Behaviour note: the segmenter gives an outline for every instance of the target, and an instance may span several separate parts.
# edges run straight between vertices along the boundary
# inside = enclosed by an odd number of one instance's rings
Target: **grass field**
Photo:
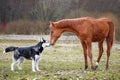
[[[31,67],[31,61],[27,60],[24,61],[22,65],[23,70],[18,70],[18,69],[16,66],[14,72],[10,71],[10,66],[12,61],[12,57],[11,59],[13,53],[11,52],[7,55],[3,54],[4,47],[5,48],[9,46],[28,46],[33,45],[37,43],[37,41],[18,40],[0,40],[0,80],[120,80],[120,48],[116,46],[113,46],[112,53],[110,57],[109,67],[110,67],[108,71],[105,71],[106,54],[106,50],[104,50],[104,52],[100,62],[99,67],[96,71],[91,71],[90,66],[89,64],[89,67],[86,73],[84,73],[84,64],[83,51],[81,46],[79,43],[79,41],[59,41],[54,47],[50,47],[45,49],[42,55],[42,58],[40,62],[39,67],[42,70],[39,72],[32,72]],[[94,62],[96,61],[98,53],[98,49],[96,44],[93,44],[93,54]],[[103,47],[106,49],[106,46]]]

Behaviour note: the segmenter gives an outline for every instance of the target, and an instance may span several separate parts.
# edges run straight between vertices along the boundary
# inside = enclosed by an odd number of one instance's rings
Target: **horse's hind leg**
[[[106,69],[110,68],[109,67],[108,63],[109,63],[110,52],[113,44],[114,32],[114,24],[110,21],[109,23],[108,21],[109,27],[109,31],[108,35],[106,39],[107,45],[107,56]]]
[[[100,41],[98,44],[99,50],[99,54],[96,62],[95,69],[96,70],[99,64],[101,57],[103,53],[103,42],[104,40]]]
[[[112,47],[113,41],[113,39],[106,38],[108,39],[106,39],[107,43],[107,58],[106,67],[106,71],[109,67],[109,63],[110,51]]]

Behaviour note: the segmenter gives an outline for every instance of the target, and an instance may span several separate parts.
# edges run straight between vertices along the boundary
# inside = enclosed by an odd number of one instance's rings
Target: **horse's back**
[[[92,36],[92,41],[94,42],[99,41],[105,38],[109,35],[109,33],[113,26],[110,26],[113,24],[111,20],[107,18],[103,17],[103,18],[96,19],[91,17],[81,17],[83,18],[68,19],[64,19],[57,22],[57,26],[60,27],[68,27],[76,31],[78,36],[80,33],[80,36],[84,38],[86,35],[86,38]]]

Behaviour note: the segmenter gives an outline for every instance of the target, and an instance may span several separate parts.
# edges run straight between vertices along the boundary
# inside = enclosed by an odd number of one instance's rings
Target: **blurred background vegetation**
[[[49,22],[52,21],[57,21],[61,19],[70,18],[74,18],[83,17],[87,16],[96,18],[103,17],[107,17],[114,21],[115,27],[115,37],[116,41],[120,41],[120,0],[0,0],[0,34],[27,34],[31,35],[40,34],[49,34]]]

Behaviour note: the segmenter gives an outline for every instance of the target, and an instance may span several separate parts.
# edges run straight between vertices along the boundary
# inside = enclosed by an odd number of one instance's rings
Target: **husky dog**
[[[32,60],[32,71],[35,72],[37,71],[35,70],[40,71],[38,65],[39,65],[39,61],[41,56],[41,54],[45,47],[49,47],[50,46],[49,43],[45,42],[47,41],[42,38],[39,43],[33,46],[25,47],[7,47],[4,51],[5,54],[8,52],[14,51],[13,60],[12,64],[11,65],[11,70],[14,71],[14,65],[17,64],[19,70],[23,70],[22,69],[20,65],[24,60],[24,58],[30,60]]]

